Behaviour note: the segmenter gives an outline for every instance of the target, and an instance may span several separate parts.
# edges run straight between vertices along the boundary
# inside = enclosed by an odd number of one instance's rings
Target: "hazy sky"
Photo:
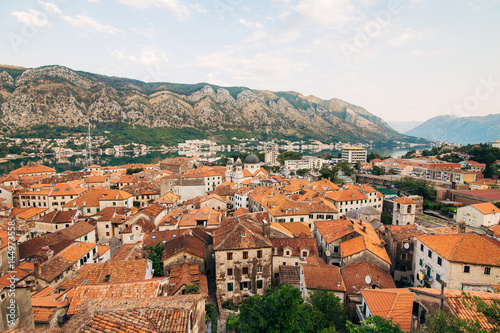
[[[277,91],[292,90],[326,99],[339,98],[361,106],[386,120],[425,120],[439,114],[466,116],[500,113],[500,0],[411,0],[407,1],[347,0],[276,0],[262,1],[226,0],[192,1],[170,0],[66,0],[26,1],[2,0],[0,18],[0,63],[29,67],[56,64],[74,69],[147,81],[164,81],[184,83],[206,82],[226,86],[240,86]]]

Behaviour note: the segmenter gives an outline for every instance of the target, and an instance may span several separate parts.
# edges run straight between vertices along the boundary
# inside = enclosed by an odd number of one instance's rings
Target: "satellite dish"
[[[331,253],[330,251],[326,251],[325,255],[326,253],[326,257],[327,255],[328,257],[332,254]]]
[[[409,243],[405,243],[404,246],[405,249],[409,249],[410,247]]]
[[[370,284],[371,282],[371,278],[368,274],[365,278],[365,280],[366,284]]]

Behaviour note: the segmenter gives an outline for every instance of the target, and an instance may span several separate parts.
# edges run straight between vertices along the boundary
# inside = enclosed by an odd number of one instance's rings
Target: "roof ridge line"
[[[449,256],[450,260],[453,260],[453,256],[462,240],[464,239],[462,238],[466,235],[464,234],[462,234],[459,240],[456,244],[453,251],[450,256],[450,258]]]
[[[395,305],[397,301],[399,298],[399,292],[397,292],[395,297],[393,301],[390,309],[387,315],[387,318],[390,318],[390,316],[392,313],[395,307]]]

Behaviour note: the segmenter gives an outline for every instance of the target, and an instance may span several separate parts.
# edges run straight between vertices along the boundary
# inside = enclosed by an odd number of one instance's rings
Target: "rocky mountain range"
[[[454,142],[464,144],[484,143],[494,141],[500,138],[500,114],[492,114],[485,116],[460,117],[448,115],[433,117],[422,124],[406,132],[405,134],[439,141]]]
[[[272,133],[276,137],[282,136],[302,138],[312,138],[330,141],[369,141],[384,142],[396,140],[412,141],[412,139],[398,133],[383,120],[363,108],[338,99],[323,100],[314,96],[304,96],[295,92],[275,92],[237,87],[221,87],[204,83],[196,84],[150,83],[77,71],[61,66],[47,66],[29,69],[6,66],[0,67],[0,101],[1,123],[8,132],[44,124],[73,127],[87,124],[90,116],[92,126],[102,123],[113,122],[159,128],[191,128],[204,131],[246,131],[252,133]]]

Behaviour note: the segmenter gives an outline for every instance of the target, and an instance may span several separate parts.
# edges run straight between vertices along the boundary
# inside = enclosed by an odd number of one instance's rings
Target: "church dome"
[[[260,163],[260,162],[259,158],[255,155],[253,154],[251,154],[247,156],[244,161],[245,164],[256,164]]]
[[[242,164],[241,160],[242,159],[238,158],[235,164],[237,166],[241,166]]]

